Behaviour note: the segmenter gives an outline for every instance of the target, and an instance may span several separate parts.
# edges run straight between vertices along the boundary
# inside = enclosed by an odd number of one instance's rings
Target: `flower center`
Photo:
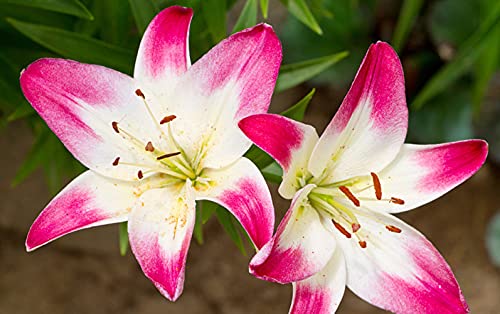
[[[359,216],[377,221],[379,223],[384,224],[380,219],[362,206],[362,202],[367,201],[375,201],[386,202],[404,206],[404,200],[395,197],[383,198],[382,185],[377,174],[371,171],[370,177],[366,176],[358,177],[317,187],[313,189],[309,195],[309,201],[313,207],[321,211],[331,219],[336,229],[347,238],[351,238],[354,233],[361,248],[367,248],[367,242],[361,225],[358,219]],[[373,197],[358,198],[356,194],[373,187],[374,193]],[[401,229],[392,225],[385,225],[386,230],[395,233],[401,233]],[[372,181],[365,186],[359,188],[361,182],[365,182],[368,180]]]
[[[138,88],[135,92],[137,96],[142,99],[149,115],[161,135],[160,138],[165,140],[165,142],[159,143],[154,143],[153,140],[145,141],[126,130],[116,121],[111,122],[111,126],[115,132],[131,143],[138,151],[148,155],[146,159],[154,161],[150,163],[144,164],[122,160],[118,155],[111,164],[116,167],[138,167],[137,179],[142,180],[145,175],[158,174],[165,178],[165,182],[172,183],[189,180],[193,181],[193,186],[197,189],[206,189],[209,185],[209,180],[200,176],[202,170],[199,166],[199,161],[195,160],[192,162],[174,138],[170,124],[176,119],[176,115],[167,115],[161,119],[157,119],[150,108],[142,91]],[[162,127],[167,123],[168,130],[166,133]],[[168,151],[164,151],[159,147],[166,147]]]

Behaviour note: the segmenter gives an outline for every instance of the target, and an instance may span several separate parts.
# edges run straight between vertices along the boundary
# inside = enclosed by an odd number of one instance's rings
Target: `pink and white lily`
[[[332,313],[336,311],[347,285],[358,296],[376,306],[396,313],[467,313],[468,308],[454,275],[445,260],[424,236],[407,224],[391,215],[409,210],[434,200],[472,176],[483,164],[487,155],[487,143],[481,140],[472,140],[434,145],[404,144],[407,128],[408,112],[405,97],[403,70],[397,55],[389,45],[380,41],[370,47],[351,87],[336,115],[319,138],[314,128],[278,115],[260,114],[245,118],[238,124],[244,133],[257,145],[275,158],[284,170],[283,181],[279,188],[280,195],[293,200],[273,239],[260,250],[250,263],[250,272],[259,278],[284,284],[293,282],[293,297],[290,313]]]
[[[271,239],[274,223],[274,212],[270,195],[264,179],[255,165],[242,156],[251,143],[238,128],[237,122],[250,114],[267,112],[282,57],[280,42],[270,26],[262,24],[235,34],[220,43],[191,67],[188,46],[188,32],[193,13],[191,9],[174,6],[166,9],[157,15],[147,29],[140,45],[133,78],[105,67],[60,59],[41,59],[28,66],[21,74],[20,83],[26,98],[73,155],[90,170],[77,177],[52,200],[36,219],[27,236],[26,249],[31,251],[70,232],[95,226],[127,221],[131,248],[143,271],[163,295],[172,301],[178,298],[183,288],[185,263],[195,221],[195,200],[211,200],[227,208],[238,220],[247,232],[256,248],[260,248]]]

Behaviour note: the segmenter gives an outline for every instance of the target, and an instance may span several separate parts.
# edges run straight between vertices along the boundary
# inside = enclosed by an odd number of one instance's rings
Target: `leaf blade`
[[[0,4],[9,4],[21,6],[26,7],[30,7],[61,13],[70,15],[89,20],[93,20],[94,18],[90,11],[78,0],[33,0],[29,1],[23,0],[0,0]]]
[[[28,23],[8,18],[7,20],[14,28],[35,42],[64,57],[84,62],[98,64],[110,67],[122,72],[132,74],[134,58],[134,53],[130,51],[87,36],[57,28],[41,25]]]
[[[346,51],[336,53],[331,55],[296,63],[282,66],[276,84],[276,91],[279,92],[293,87],[308,80],[347,57],[349,53]]]

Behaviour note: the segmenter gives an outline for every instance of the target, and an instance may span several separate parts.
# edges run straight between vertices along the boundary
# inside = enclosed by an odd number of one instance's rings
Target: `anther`
[[[351,228],[352,226],[352,232],[355,233],[361,228],[360,224],[358,223],[352,223]]]
[[[341,225],[335,221],[333,219],[332,221],[334,225],[342,234],[348,238],[351,238],[351,234]]]
[[[164,124],[170,122],[176,118],[176,116],[174,115],[167,115],[169,116],[165,116],[160,122],[160,124]]]
[[[140,169],[137,174],[138,178],[141,179],[143,178],[143,173]]]
[[[374,186],[375,192],[375,193],[377,200],[381,200],[382,196],[382,191],[380,181],[376,173],[371,172],[371,174]]]
[[[114,166],[117,166],[119,163],[120,157],[118,157],[113,161],[112,165]]]
[[[169,153],[159,156],[155,159],[160,160],[167,158],[179,155],[180,154],[182,153],[178,152],[175,152],[173,153]]]
[[[385,228],[391,232],[397,233],[401,233],[402,231],[401,229],[392,225],[388,225],[384,226],[387,227]]]
[[[364,249],[365,247],[366,249],[367,245],[366,241],[360,241],[358,242],[360,246],[360,247]]]
[[[145,99],[145,95],[143,93],[140,89],[137,89],[135,92],[136,95],[144,99]]]
[[[360,206],[360,202],[351,192],[348,188],[344,186],[340,186],[339,188],[342,193],[345,194],[345,195],[354,205],[358,207]]]
[[[112,127],[116,133],[119,133],[118,122],[114,121],[111,123]]]
[[[405,203],[405,201],[401,199],[393,197],[392,196],[389,202],[400,205],[404,205]]]
[[[151,141],[149,141],[145,147],[145,150],[150,152],[154,152],[155,149]]]

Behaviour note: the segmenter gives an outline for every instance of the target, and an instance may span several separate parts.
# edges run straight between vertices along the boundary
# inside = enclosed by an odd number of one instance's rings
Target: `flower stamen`
[[[112,165],[114,166],[118,166],[120,158],[121,157],[117,157],[113,162]]]
[[[358,243],[361,248],[365,249],[367,246],[367,245],[366,241],[359,241]]]
[[[174,115],[168,115],[164,117],[160,122],[160,124],[164,124],[170,122],[176,118],[176,116]]]
[[[116,133],[120,133],[118,126],[118,122],[114,121],[111,123],[113,129]]]
[[[402,231],[401,229],[392,225],[387,225],[385,226],[388,231],[396,233],[401,233]]]
[[[394,197],[390,197],[392,198],[388,201],[391,203],[393,203],[399,205],[404,205],[405,203],[405,201],[399,198]]]
[[[151,141],[150,141],[146,144],[145,149],[146,151],[150,152],[154,152],[155,149]]]
[[[155,159],[160,160],[168,158],[179,155],[182,153],[180,152],[176,152],[172,153],[168,153],[157,157],[157,158]]]
[[[345,236],[347,237],[345,238],[351,238],[351,234],[340,224],[338,223],[334,220],[332,220],[332,221],[334,225],[340,232],[341,233]]]
[[[340,186],[339,189],[354,205],[358,207],[360,206],[360,202],[351,192],[346,186]]]
[[[352,226],[352,232],[355,233],[361,228],[361,225],[358,223],[352,223],[351,228]]]
[[[381,184],[379,179],[377,175],[373,172],[371,172],[372,180],[374,185],[375,193],[377,200],[381,200],[382,198],[382,193]]]
[[[139,170],[137,174],[138,178],[141,179],[143,178],[143,174],[142,170]]]

